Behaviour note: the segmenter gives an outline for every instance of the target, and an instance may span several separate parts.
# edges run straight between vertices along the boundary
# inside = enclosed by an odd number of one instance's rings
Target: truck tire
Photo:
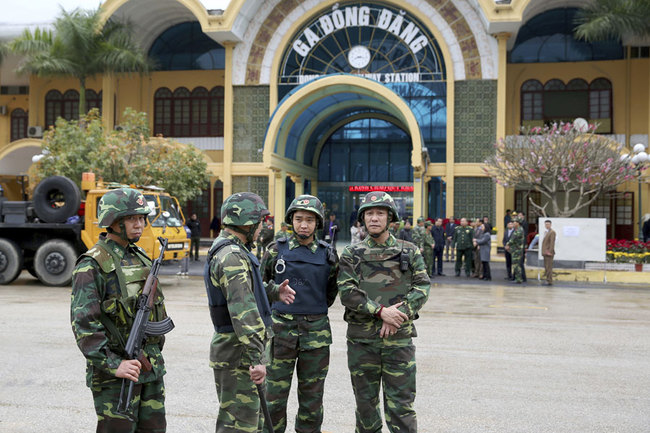
[[[36,186],[33,197],[33,203],[36,214],[41,221],[49,223],[63,223],[70,217],[77,213],[81,202],[81,195],[78,187],[71,179],[61,176],[52,176],[43,180]]]
[[[63,240],[54,239],[46,242],[39,247],[34,257],[34,270],[39,280],[46,285],[53,286],[64,286],[70,283],[77,256],[75,248],[69,243]]]
[[[0,284],[4,285],[13,282],[18,276],[22,270],[23,264],[23,257],[22,252],[16,243],[8,239],[0,238]]]

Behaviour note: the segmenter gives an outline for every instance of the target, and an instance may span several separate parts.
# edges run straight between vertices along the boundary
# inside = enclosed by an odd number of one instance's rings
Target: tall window
[[[45,101],[45,126],[48,127],[54,125],[58,116],[68,120],[75,120],[79,118],[79,92],[73,89],[69,89],[63,94],[57,90],[51,90],[46,94]],[[102,91],[98,93],[91,89],[86,89],[86,109],[97,108],[101,111],[102,105],[101,99],[102,97]]]
[[[165,136],[180,137],[223,136],[223,87],[217,86],[209,91],[203,87],[198,87],[191,91],[184,87],[179,87],[172,92],[169,88],[161,88],[156,91],[154,97],[154,134],[161,134]]]
[[[11,141],[18,140],[26,137],[27,133],[28,113],[21,108],[17,108],[12,111],[11,116]]]
[[[604,78],[598,78],[589,83],[582,79],[571,79],[566,85],[562,80],[552,79],[543,84],[534,79],[523,82],[521,89],[521,120],[523,126],[541,126],[545,124],[556,122],[571,122],[578,117],[584,118],[598,126],[596,133],[612,133],[612,89],[611,82]]]

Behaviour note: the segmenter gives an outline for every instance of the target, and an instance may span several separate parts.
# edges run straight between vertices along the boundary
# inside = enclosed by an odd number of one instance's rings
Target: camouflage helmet
[[[362,224],[364,224],[363,215],[365,211],[370,208],[379,207],[387,208],[390,215],[390,222],[395,222],[399,221],[399,217],[396,204],[393,199],[388,193],[381,191],[369,192],[364,198],[358,212],[358,221]]]
[[[425,217],[419,217],[418,219],[417,217],[417,222],[418,224],[425,221],[424,218]]]
[[[317,229],[323,228],[324,224],[324,209],[320,200],[316,197],[311,195],[304,194],[295,198],[291,203],[285,214],[285,222],[290,225],[292,224],[293,213],[298,210],[308,211],[317,215]]]
[[[250,192],[234,193],[224,201],[221,210],[222,225],[241,226],[257,224],[264,219],[264,217],[270,214],[263,201],[257,194]]]
[[[433,226],[433,223],[430,221],[428,220],[424,222],[424,226],[426,227]]]
[[[135,189],[126,187],[122,188],[110,190],[101,197],[98,207],[99,228],[106,228],[121,218],[132,215],[147,215],[152,212],[143,194],[139,191]]]

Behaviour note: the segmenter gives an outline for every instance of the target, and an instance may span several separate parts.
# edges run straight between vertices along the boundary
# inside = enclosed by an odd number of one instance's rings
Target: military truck
[[[43,283],[52,286],[69,285],[77,257],[95,244],[101,232],[106,230],[98,227],[97,211],[100,199],[110,189],[127,186],[113,183],[96,182],[93,173],[84,173],[81,188],[85,193],[85,201],[75,181],[62,176],[52,176],[41,181],[36,187],[31,201],[9,201],[0,199],[0,284],[10,284],[25,269]],[[162,235],[170,240],[164,255],[164,260],[182,259],[189,251],[189,239],[184,228],[185,219],[177,200],[161,188],[154,186],[132,186],[142,191],[152,211],[148,216],[148,222],[138,243],[152,259],[158,258],[157,237]]]

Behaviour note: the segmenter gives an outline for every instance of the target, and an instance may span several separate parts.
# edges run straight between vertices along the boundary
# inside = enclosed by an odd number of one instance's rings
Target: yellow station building
[[[147,75],[97,76],[87,82],[89,107],[99,107],[107,127],[119,126],[121,114],[128,106],[148,113],[152,131],[198,147],[204,152],[211,176],[203,196],[187,205],[203,219],[205,231],[225,196],[250,189],[266,199],[273,215],[282,215],[291,198],[304,192],[318,195],[347,228],[361,197],[369,190],[388,190],[396,198],[401,214],[417,217],[490,216],[500,229],[506,209],[527,210],[527,192],[497,187],[482,171],[482,161],[492,152],[495,139],[517,133],[522,125],[538,125],[580,117],[599,124],[599,133],[611,135],[628,146],[647,142],[650,131],[650,58],[648,41],[629,40],[587,43],[572,37],[573,17],[585,0],[405,0],[399,1],[231,0],[226,9],[211,9],[210,0],[107,0],[101,6],[105,19],[127,19],[134,24],[137,40],[158,63],[158,69]],[[20,60],[9,54],[0,68],[0,180],[9,198],[21,200],[23,180],[35,154],[39,154],[42,134],[60,116],[71,119],[77,115],[78,87],[75,79],[17,76],[14,69]],[[637,237],[640,215],[650,213],[650,184],[632,182],[615,194],[605,195],[578,216],[608,218],[608,237]],[[7,40],[19,34],[20,26],[0,27],[0,39]],[[532,223],[535,219],[533,210],[527,213]]]

